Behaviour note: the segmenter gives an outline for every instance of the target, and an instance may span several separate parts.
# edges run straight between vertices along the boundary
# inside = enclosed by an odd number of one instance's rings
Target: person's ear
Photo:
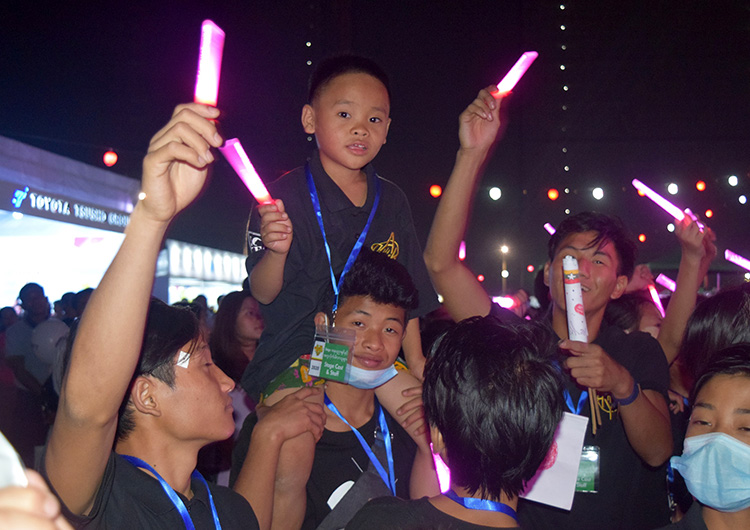
[[[447,464],[446,458],[444,456],[445,448],[445,444],[442,435],[436,426],[432,425],[430,427],[430,437],[432,445],[432,450],[433,454],[437,454],[441,456],[446,463]]]
[[[150,378],[139,376],[134,383],[130,395],[131,401],[136,410],[140,413],[157,417],[161,416],[161,412],[159,406],[159,401],[156,395],[156,382]]]
[[[628,277],[623,275],[617,277],[615,288],[610,296],[612,300],[620,298],[625,291],[629,282]]]
[[[551,264],[548,260],[545,264],[544,268],[544,272],[543,276],[544,284],[548,287],[550,286],[549,279],[549,273]]]
[[[302,109],[301,118],[301,122],[306,133],[311,134],[315,134],[315,114],[314,110],[311,105],[305,104]]]
[[[314,323],[318,326],[328,325],[328,320],[327,315],[323,312],[321,311],[316,314],[314,318]]]
[[[387,141],[387,137],[391,123],[391,118],[388,118],[387,124],[386,127],[386,136],[385,136],[383,141],[383,145],[385,145]]]

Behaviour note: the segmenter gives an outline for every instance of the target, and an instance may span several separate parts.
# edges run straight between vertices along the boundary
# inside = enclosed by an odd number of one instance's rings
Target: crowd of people
[[[312,75],[301,119],[304,130],[316,138],[317,148],[306,164],[267,186],[275,201],[252,208],[248,223],[248,285],[223,297],[214,315],[204,296],[170,306],[150,296],[157,257],[171,221],[198,196],[222,138],[217,131],[220,110],[199,104],[178,105],[168,123],[152,138],[143,166],[143,199],[135,206],[121,247],[97,288],[64,295],[53,313],[42,286],[31,282],[19,289],[20,317],[12,306],[0,309],[0,427],[27,465],[30,484],[0,484],[0,528],[131,528],[418,529],[542,528],[559,529],[750,528],[750,283],[698,300],[698,290],[717,252],[714,232],[687,216],[675,226],[682,253],[676,287],[663,315],[646,292],[654,277],[638,262],[634,241],[622,222],[603,213],[583,212],[566,218],[551,237],[537,295],[545,309],[531,312],[524,292],[510,311],[497,305],[458,255],[482,170],[501,134],[503,95],[483,88],[458,119],[460,146],[423,253],[419,246],[405,195],[371,165],[386,139],[391,120],[388,76],[370,59],[343,55],[322,61]],[[561,421],[571,415],[585,419],[587,427],[574,451],[579,476],[566,486],[573,498],[570,510],[524,498],[532,481],[557,455]],[[588,341],[571,339],[562,261],[569,256],[577,260]],[[444,462],[451,474],[442,484],[435,467]]]

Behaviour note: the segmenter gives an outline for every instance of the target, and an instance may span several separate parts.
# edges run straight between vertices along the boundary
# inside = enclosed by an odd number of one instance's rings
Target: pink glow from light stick
[[[495,296],[497,297],[492,297],[492,301],[497,304],[506,309],[511,309],[516,306],[516,299],[512,297],[508,296]]]
[[[647,186],[637,179],[633,179],[632,184],[636,189],[640,191],[659,206],[676,219],[681,221],[686,214],[676,206],[660,195],[652,190]]]
[[[663,319],[665,316],[665,311],[658,293],[654,285],[649,285],[648,288],[649,292],[653,301],[660,313]]]
[[[433,453],[433,458],[438,479],[440,489],[441,493],[446,492],[450,487],[450,470],[440,456],[441,455]],[[432,444],[430,444],[430,445],[432,449]]]
[[[551,235],[555,234],[556,230],[553,225],[552,225],[549,223],[545,223],[544,226],[545,230]]]
[[[224,146],[219,149],[244,183],[251,193],[260,204],[270,204],[274,202],[252,164],[238,139],[234,138],[226,141]]]
[[[669,290],[673,292],[676,290],[676,282],[670,278],[663,274],[659,274],[655,281]]]
[[[202,24],[198,69],[197,73],[194,98],[195,102],[213,106],[217,106],[217,100],[225,34],[212,20],[204,20]]]
[[[508,72],[502,80],[497,85],[497,89],[496,96],[504,96],[512,90],[534,61],[538,57],[538,53],[534,51],[528,51],[523,53],[516,63]]]
[[[735,253],[728,249],[725,252],[725,259],[743,268],[750,271],[750,260],[747,259]]]
[[[461,241],[459,248],[458,258],[462,261],[466,258],[466,248],[465,241]]]

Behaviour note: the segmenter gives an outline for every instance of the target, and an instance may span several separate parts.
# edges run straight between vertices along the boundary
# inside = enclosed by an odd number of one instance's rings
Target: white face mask
[[[722,512],[736,512],[750,507],[750,446],[725,433],[710,433],[686,438],[682,457],[671,457],[671,465],[684,477],[688,490],[703,504]]]
[[[366,370],[350,364],[346,383],[354,387],[361,389],[373,389],[378,387],[395,377],[398,372],[393,365],[387,368],[380,370]]]

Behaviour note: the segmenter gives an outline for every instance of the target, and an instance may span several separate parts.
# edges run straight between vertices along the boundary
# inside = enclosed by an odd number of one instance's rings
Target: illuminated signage
[[[27,186],[15,186],[10,183],[1,182],[0,187],[0,197],[3,197],[2,203],[4,207],[12,211],[87,226],[122,232],[129,222],[129,213],[108,209],[57,195],[46,193],[31,189]],[[9,199],[7,203],[5,198]]]

